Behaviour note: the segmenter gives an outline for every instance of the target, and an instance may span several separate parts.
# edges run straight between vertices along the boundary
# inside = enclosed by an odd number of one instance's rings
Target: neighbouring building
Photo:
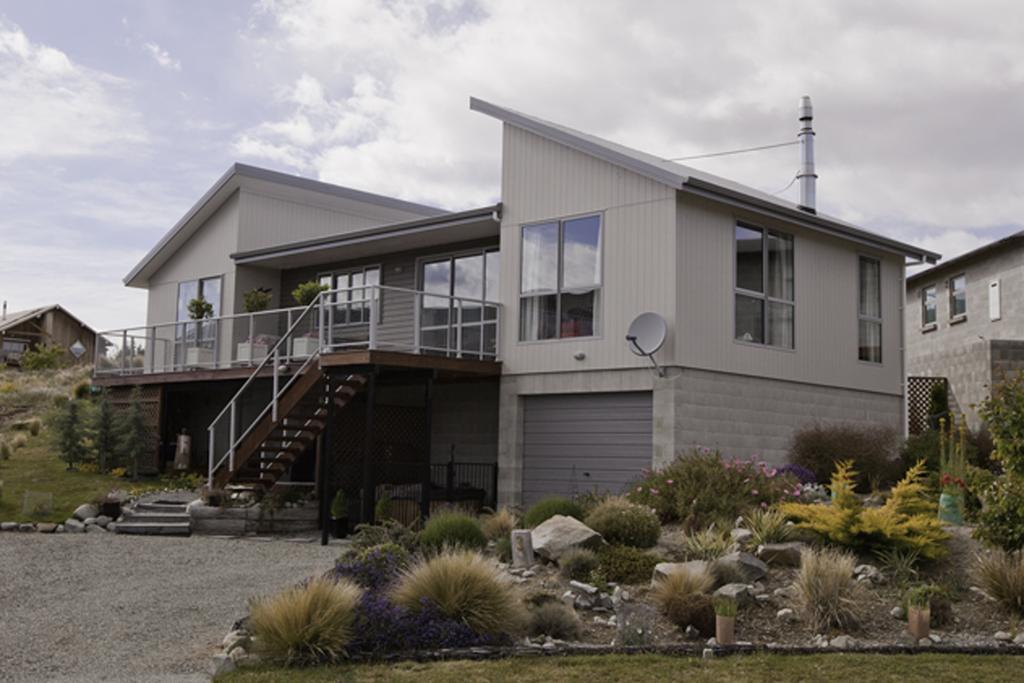
[[[727,455],[783,462],[793,430],[816,421],[903,424],[902,308],[906,259],[934,262],[939,256],[815,212],[813,159],[806,143],[801,205],[553,123],[475,99],[469,105],[503,124],[500,202],[455,213],[236,163],[126,277],[126,285],[149,290],[148,321],[136,329],[104,332],[95,381],[121,391],[140,385],[165,444],[183,429],[194,437],[194,466],[206,469],[214,486],[237,484],[264,488],[320,484],[327,495],[341,487],[365,519],[372,514],[375,497],[385,494],[425,511],[438,499],[528,504],[546,495],[622,488],[644,469],[670,462],[676,453],[700,445],[720,448]],[[662,377],[624,339],[632,319],[644,312],[656,313],[667,323],[667,340],[655,355]],[[290,293],[307,281],[328,289],[309,305],[296,303]],[[200,296],[213,307],[208,316],[192,321],[189,304]],[[246,311],[259,289],[270,294],[266,310]],[[803,134],[811,136],[809,100],[802,109]]]
[[[91,362],[95,354],[95,331],[58,304],[13,312],[7,312],[7,303],[4,301],[0,315],[0,364],[18,364],[24,351],[44,345],[60,346],[64,351],[65,361],[69,363]]]
[[[909,382],[927,384],[922,378],[943,378],[948,381],[951,409],[965,415],[972,429],[981,426],[977,406],[989,396],[991,388],[1010,375],[1024,369],[1024,231],[1009,236],[907,277],[905,317],[907,334],[906,353]],[[914,398],[922,405],[926,405],[927,399],[923,391]]]

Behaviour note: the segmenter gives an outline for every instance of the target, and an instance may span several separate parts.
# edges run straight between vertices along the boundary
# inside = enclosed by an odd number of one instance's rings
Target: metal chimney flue
[[[801,158],[800,170],[797,175],[800,189],[800,208],[811,213],[816,213],[816,180],[818,176],[815,171],[814,154],[814,138],[815,134],[812,127],[813,111],[810,96],[802,96],[800,103],[799,113],[800,127],[798,138],[800,142]]]

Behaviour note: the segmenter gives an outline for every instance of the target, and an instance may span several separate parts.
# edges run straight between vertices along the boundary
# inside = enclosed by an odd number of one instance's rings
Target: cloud
[[[127,100],[129,85],[126,80],[74,63],[64,52],[48,46],[32,42],[20,28],[0,18],[0,102],[5,103],[0,109],[0,165],[28,158],[63,158],[97,154],[112,155],[123,152],[126,147],[143,142],[147,137],[139,116]]]
[[[1024,13],[1010,1],[929,3],[841,2],[704,3],[688,2],[500,2],[496,0],[374,3],[318,0],[265,0],[245,39],[264,54],[264,74],[293,84],[276,98],[272,115],[236,136],[235,152],[314,174],[325,180],[455,208],[486,202],[498,197],[500,134],[497,122],[467,110],[467,96],[474,95],[668,157],[785,141],[796,137],[798,96],[809,93],[815,100],[820,209],[900,238],[926,237],[960,250],[986,226],[1019,224],[1023,215],[1024,137],[1017,133],[1024,109]],[[774,193],[786,185],[798,169],[796,147],[690,163],[695,166]],[[781,195],[796,198],[795,185]]]
[[[143,47],[160,67],[172,71],[181,71],[181,62],[170,55],[168,51],[157,44],[153,42],[145,42]]]

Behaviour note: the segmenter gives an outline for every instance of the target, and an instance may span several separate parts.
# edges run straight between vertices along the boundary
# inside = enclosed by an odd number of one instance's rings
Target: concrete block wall
[[[990,387],[994,387],[1003,382],[1011,379],[1024,370],[1024,341],[994,340],[990,343],[990,352],[991,374],[989,382]]]
[[[988,340],[976,339],[972,342],[961,344],[952,344],[944,347],[938,346],[916,356],[912,365],[908,364],[908,375],[913,376],[946,377],[949,383],[950,407],[953,412],[966,416],[969,426],[973,429],[978,428],[980,421],[977,412],[977,405],[988,396],[992,373],[991,345]]]

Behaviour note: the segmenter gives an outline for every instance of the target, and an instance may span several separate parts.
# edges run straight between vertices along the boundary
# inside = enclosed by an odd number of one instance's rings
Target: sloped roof
[[[1019,231],[1009,235],[955,257],[947,261],[943,261],[932,267],[921,271],[907,277],[907,285],[911,286],[924,279],[932,278],[941,272],[945,272],[950,268],[962,265],[972,259],[984,256],[991,252],[1011,246],[1016,243],[1024,242],[1024,231]]]
[[[83,322],[78,318],[57,304],[14,312],[8,312],[5,318],[0,319],[0,332],[8,330],[39,317],[53,310],[61,311],[74,320],[80,325],[95,335],[95,330]]]
[[[442,209],[288,174],[235,162],[158,242],[122,280],[129,286],[143,284],[137,280],[147,278],[163,265],[196,229],[240,187],[243,178],[250,178],[367,203],[417,214],[427,217],[447,213]]]
[[[471,97],[470,108],[578,151],[601,159],[677,189],[728,203],[739,204],[749,209],[769,214],[847,239],[897,253],[922,261],[933,263],[940,258],[939,254],[882,236],[836,218],[802,209],[799,205],[739,183],[603,139],[596,136]]]

